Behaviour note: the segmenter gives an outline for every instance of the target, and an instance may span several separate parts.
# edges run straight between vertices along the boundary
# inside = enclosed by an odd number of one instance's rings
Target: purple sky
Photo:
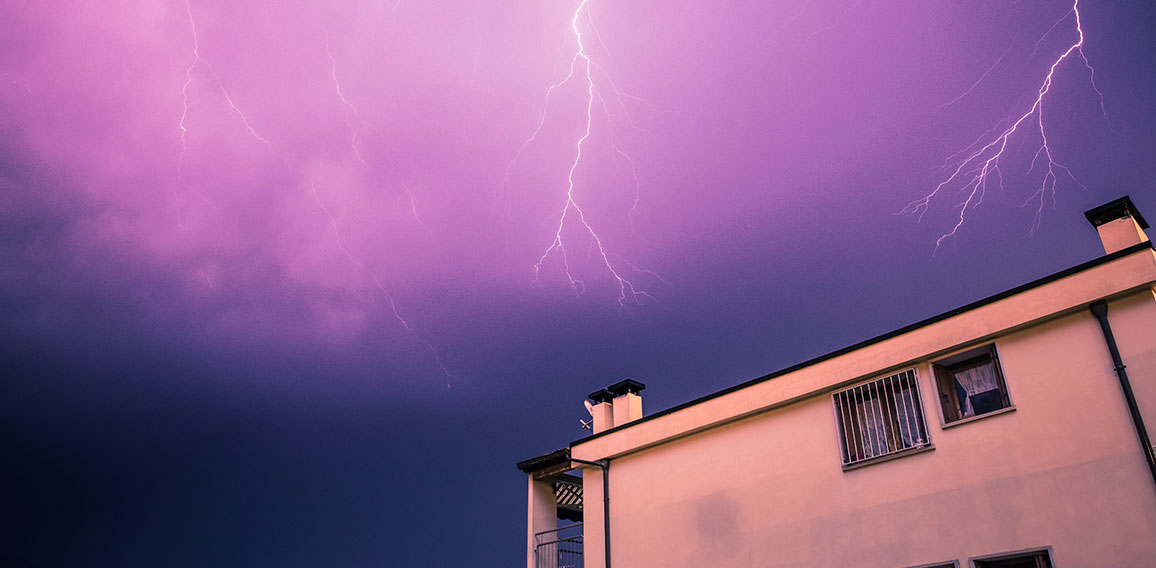
[[[656,411],[927,317],[1098,256],[1100,243],[1080,212],[1125,194],[1156,217],[1156,110],[1156,4],[1139,0],[1081,3],[1082,46],[1057,65],[1041,107],[1049,151],[1041,152],[1039,114],[1030,112],[1052,64],[1079,40],[1071,0],[1023,2],[798,0],[789,2],[592,1],[574,18],[579,2],[426,0],[322,2],[140,0],[136,2],[7,2],[0,10],[0,352],[0,442],[13,449],[0,503],[20,527],[0,532],[0,560],[36,565],[511,565],[520,561],[524,539],[524,479],[512,464],[579,438],[583,395],[628,375],[647,383],[646,408]],[[980,200],[973,160],[916,215],[895,214],[933,192],[973,151],[1004,148]],[[999,134],[1026,116],[1003,145]]]

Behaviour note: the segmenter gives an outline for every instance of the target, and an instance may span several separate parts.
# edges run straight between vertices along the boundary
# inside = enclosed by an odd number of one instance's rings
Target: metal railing
[[[538,533],[534,535],[535,545],[535,568],[580,568],[584,567],[583,556],[583,541],[582,522],[572,525]]]

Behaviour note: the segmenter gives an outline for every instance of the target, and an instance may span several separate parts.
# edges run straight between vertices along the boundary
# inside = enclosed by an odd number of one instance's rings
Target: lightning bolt
[[[566,245],[570,228],[588,236],[591,244],[591,253],[613,280],[618,290],[617,302],[620,309],[641,304],[643,299],[655,299],[652,295],[636,286],[610,258],[620,258],[609,253],[605,241],[592,225],[577,193],[576,175],[583,163],[584,151],[593,133],[594,113],[596,101],[609,116],[606,100],[596,85],[594,74],[597,69],[605,78],[620,106],[625,99],[632,98],[645,102],[620,91],[609,78],[608,74],[591,58],[582,23],[590,30],[589,35],[601,46],[601,41],[594,27],[590,10],[590,0],[582,0],[576,7],[570,19],[570,31],[576,50],[570,58],[566,74],[548,87],[532,133],[520,146],[507,166],[499,198],[503,197],[514,166],[528,147],[539,137],[545,124],[551,101],[557,90],[573,81],[580,81],[585,91],[582,117],[584,121],[582,134],[575,142],[567,170],[565,199],[557,215],[558,219],[552,239],[533,266],[534,280],[540,284],[546,262],[553,260],[557,264],[571,291],[578,296],[585,292],[585,282],[576,276],[571,266]],[[635,161],[615,143],[611,132],[611,149],[615,157],[625,159],[629,163],[634,184],[634,196],[630,214],[632,227],[634,210],[638,204],[638,175]],[[653,272],[639,270],[624,262],[631,270],[647,276]],[[564,51],[555,64],[555,69],[565,57]]]
[[[193,74],[197,67],[203,65],[213,78],[218,89],[228,105],[238,116],[249,133],[253,138],[265,144],[268,149],[272,150],[272,145],[267,139],[259,135],[246,116],[234,101],[219,76],[207,60],[200,53],[200,41],[190,1],[186,0],[185,7],[193,42],[193,60],[185,70],[185,80],[182,86],[182,110],[178,123],[178,127],[180,131],[181,149],[178,165],[178,178],[184,180],[184,167],[188,151],[188,128],[186,123],[188,119],[190,108],[189,89],[193,81]]]
[[[422,227],[433,242],[437,242],[437,238],[431,230],[425,223],[419,215],[415,197],[413,192],[409,186],[403,182],[401,186],[407,195],[412,216],[417,223]]]
[[[215,85],[230,108],[239,118],[251,136],[265,145],[272,153],[273,147],[269,140],[260,135],[227,90],[221,78],[200,51],[200,40],[190,0],[185,0],[185,9],[192,36],[192,60],[185,70],[185,80],[182,85],[182,110],[178,123],[181,145],[178,168],[178,178],[184,182],[184,169],[189,148],[188,141],[188,120],[190,112],[190,89],[194,79],[194,72],[201,67],[212,77]],[[451,381],[460,380],[445,364],[438,350],[415,330],[401,312],[393,296],[379,278],[360,260],[350,252],[342,238],[337,219],[322,200],[316,183],[310,176],[308,180],[314,201],[325,216],[333,233],[338,250],[353,266],[366,275],[388,304],[393,317],[408,334],[427,351],[446,382],[447,388],[452,388]],[[337,74],[336,61],[330,49],[328,33],[326,33],[326,54],[330,62],[330,74],[334,88],[343,106],[346,124],[351,134],[351,145],[357,158],[363,165],[367,165],[357,143],[357,133],[352,121],[353,117],[368,126],[356,107],[346,98]],[[414,217],[428,233],[429,230],[417,215],[416,206],[412,192],[405,186]],[[284,157],[277,157],[288,170],[295,169]],[[210,288],[214,288],[206,273],[200,269],[200,274]]]
[[[193,60],[185,71],[186,79],[182,86],[182,111],[178,124],[180,132],[181,146],[178,168],[178,175],[183,179],[184,164],[188,150],[187,137],[188,130],[186,124],[189,112],[189,88],[192,82],[192,73],[200,62],[199,39],[190,2],[186,0],[185,5],[193,41]]]
[[[776,35],[792,23],[800,18],[806,10],[812,0],[805,0],[800,6],[798,10],[789,18],[784,21],[780,26],[773,31],[771,35]]]
[[[1071,8],[1041,37],[1040,41],[1068,19],[1073,19],[1077,38],[1051,64],[1037,91],[1030,107],[1002,130],[997,125],[970,146],[973,150],[963,150],[950,157],[945,165],[950,172],[930,193],[909,203],[898,213],[917,215],[920,220],[930,207],[930,201],[947,188],[951,187],[968,196],[958,205],[959,217],[950,231],[936,239],[936,251],[948,239],[956,235],[964,224],[968,213],[981,203],[990,183],[1003,187],[1003,174],[1000,164],[1011,139],[1021,133],[1038,133],[1040,141],[1025,175],[1029,174],[1039,166],[1045,172],[1038,188],[1025,200],[1024,205],[1037,200],[1038,205],[1029,235],[1040,226],[1044,204],[1049,195],[1054,203],[1056,186],[1061,174],[1079,186],[1086,188],[1065,165],[1057,161],[1045,124],[1043,106],[1061,64],[1074,56],[1080,60],[1088,71],[1091,86],[1100,98],[1101,111],[1107,116],[1103,101],[1103,94],[1095,84],[1094,70],[1083,51],[1085,39],[1079,8],[1079,0],[1074,0]]]
[[[948,102],[940,106],[940,111],[951,106],[970,95],[986,78],[994,69],[998,67],[1003,60],[1011,51],[1014,46],[1013,42],[997,59],[967,90]]]
[[[804,47],[813,39],[817,36],[834,29],[840,25],[845,20],[848,15],[862,4],[862,0],[856,0],[853,4],[844,11],[834,22],[827,26],[817,30],[810,34],[803,42]],[[797,14],[786,23],[798,18],[809,3],[808,0],[803,6]]]
[[[346,96],[337,73],[337,62],[332,52],[329,32],[325,30],[325,47],[326,55],[330,63],[330,76],[334,90],[342,104],[345,124],[350,134],[350,146],[356,158],[367,170],[375,184],[381,183],[375,171],[365,159],[358,142],[359,136],[354,124],[354,119],[366,127],[372,127],[371,123],[364,119],[358,109]],[[405,192],[408,198],[409,210],[414,220],[426,233],[435,243],[437,239],[430,227],[423,221],[418,212],[414,195],[411,189],[404,182],[400,184],[401,190]]]
[[[368,277],[375,287],[382,295],[390,306],[391,313],[409,335],[422,346],[431,356],[433,361],[445,379],[447,388],[452,388],[451,380],[460,380],[446,366],[438,350],[429,342],[422,338],[403,316],[400,311],[393,296],[376,275],[372,272],[346,248],[342,238],[337,219],[322,200],[315,182],[312,178],[308,178],[311,192],[315,202],[326,217],[332,230],[337,247],[350,263],[355,266]]]
[[[326,54],[330,62],[330,68],[331,76],[334,88],[343,106],[345,122],[347,127],[350,132],[350,143],[356,157],[363,165],[368,165],[364,159],[358,144],[358,136],[351,119],[351,116],[359,121],[366,126],[370,126],[368,122],[363,118],[356,107],[347,99],[342,89],[340,81],[338,77],[336,60],[331,51],[328,32],[325,33],[325,44]]]
[[[246,116],[236,104],[229,93],[225,88],[220,78],[208,61],[204,61],[206,68],[214,79],[218,87],[226,102],[230,107],[238,116],[252,137],[266,145],[268,149],[272,150],[272,145],[268,140],[258,134]]]
[[[628,217],[632,231],[636,231],[634,219],[634,214],[640,204],[641,190],[641,184],[638,176],[637,165],[632,156],[620,149],[616,141],[612,128],[609,133],[610,137],[610,145],[616,161],[619,157],[626,160],[629,165],[633,184],[633,200],[628,213]],[[620,91],[610,78],[608,73],[599,66],[595,64],[598,69],[607,77],[607,81],[615,93],[616,100],[622,108],[626,108],[624,103],[625,99],[638,100],[653,110],[657,110],[645,100]],[[605,99],[599,92],[598,97],[604,112],[607,116],[611,113]],[[629,112],[625,115],[632,128],[650,134],[647,130],[641,128],[635,124]]]

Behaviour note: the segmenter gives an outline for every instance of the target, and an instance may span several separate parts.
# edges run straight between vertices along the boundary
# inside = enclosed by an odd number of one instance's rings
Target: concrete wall
[[[610,468],[613,563],[617,567],[678,566],[844,566],[893,568],[953,560],[1025,548],[1052,546],[1057,567],[1147,567],[1156,565],[1156,490],[1139,449],[1097,320],[1084,309],[994,338],[1015,410],[943,429],[929,358],[915,362],[933,450],[843,472],[830,393],[822,394],[692,434],[618,453]],[[1147,288],[1110,303],[1109,315],[1149,426],[1156,422],[1156,296]],[[601,480],[596,469],[584,474],[586,517],[586,567],[601,567]],[[603,448],[628,448],[637,441],[624,436],[620,442],[606,442]],[[829,373],[821,381],[834,385],[849,378]],[[729,395],[736,409],[742,405],[741,391]],[[905,339],[904,349],[920,343],[917,337]],[[604,457],[588,449],[587,459]],[[845,363],[824,369],[854,368]],[[634,427],[607,436],[627,435]],[[873,352],[871,361],[887,359]]]
[[[604,567],[605,549],[603,524],[604,514],[602,470],[596,467],[584,467],[582,471],[583,489],[583,529],[584,543],[583,548],[584,568],[591,568]],[[614,519],[614,504],[611,503],[611,519]],[[612,545],[614,536],[618,534],[612,525]],[[614,473],[610,473],[612,480]],[[618,566],[625,566],[619,562]]]
[[[527,568],[551,568],[547,566],[540,566],[537,560],[535,534],[542,532],[555,529],[557,525],[557,504],[553,482],[536,480],[533,476],[528,476],[528,486],[527,537]]]

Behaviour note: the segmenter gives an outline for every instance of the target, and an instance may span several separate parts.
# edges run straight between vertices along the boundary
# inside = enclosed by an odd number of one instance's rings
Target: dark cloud
[[[1151,107],[1156,10],[1140,1],[1082,7],[1086,53],[1107,112],[1078,58],[1059,66],[1043,114],[1055,155],[1085,187],[1061,175],[1054,196],[1034,197],[1044,173],[1031,165],[1040,140],[1029,132],[1010,141],[1001,187],[992,186],[957,234],[936,251],[935,240],[952,229],[966,194],[951,186],[934,199],[922,220],[896,213],[943,180],[945,160],[1029,106],[1048,66],[1076,37],[1069,2],[990,3],[591,3],[595,26],[583,35],[599,90],[573,191],[613,268],[648,296],[620,308],[618,283],[572,210],[563,231],[571,274],[586,292],[574,294],[556,252],[534,269],[554,238],[589,94],[580,81],[558,86],[532,143],[548,87],[572,68],[571,7],[539,2],[155,2],[8,3],[0,12],[0,375],[0,434],[14,467],[2,468],[0,506],[19,520],[17,529],[0,532],[0,560],[38,565],[320,565],[504,565],[521,562],[524,482],[511,464],[575,438],[584,394],[626,375],[648,382],[647,409],[667,407],[926,317],[1095,257],[1100,245],[1080,212],[1129,192],[1141,210],[1152,209],[1156,118]]]

